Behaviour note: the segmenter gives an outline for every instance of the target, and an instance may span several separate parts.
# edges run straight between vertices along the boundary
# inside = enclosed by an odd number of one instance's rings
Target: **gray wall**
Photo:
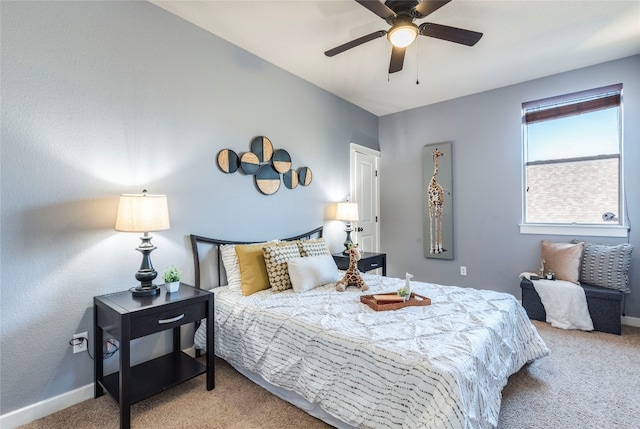
[[[186,283],[194,280],[188,233],[231,239],[269,239],[303,232],[324,223],[331,246],[338,250],[344,235],[342,223],[323,219],[327,204],[344,199],[349,191],[349,143],[353,141],[377,149],[378,118],[146,2],[1,2],[2,75],[1,222],[1,415],[93,382],[93,366],[86,353],[73,355],[68,342],[74,333],[92,330],[92,297],[126,289],[136,284],[133,275],[141,262],[138,234],[115,232],[114,225],[119,193],[148,191],[168,195],[171,229],[153,234],[157,249],[151,256],[158,272],[173,263],[184,271]],[[251,177],[219,172],[214,160],[219,150],[229,148],[239,152],[248,151],[252,137],[266,134],[276,147],[289,150],[295,167],[309,166],[315,175],[311,186],[289,190],[283,187],[273,196],[262,196],[255,188]],[[156,336],[138,341],[133,362],[167,350],[166,337]],[[115,357],[106,363],[113,368]]]
[[[223,238],[270,238],[300,232],[324,223],[330,244],[336,250],[341,247],[344,225],[323,218],[327,205],[348,195],[348,143],[352,141],[382,151],[382,243],[389,256],[389,274],[401,277],[408,270],[420,280],[502,290],[517,294],[517,274],[536,265],[540,236],[520,236],[520,102],[617,82],[625,83],[626,178],[629,215],[639,225],[639,78],[633,73],[640,68],[639,56],[380,118],[355,107],[146,2],[0,2],[2,51],[1,182],[1,277],[0,415],[93,382],[92,362],[85,353],[73,355],[67,343],[73,333],[91,330],[92,296],[123,290],[135,284],[133,276],[139,265],[138,235],[113,231],[119,194],[144,189],[168,195],[172,229],[153,234],[158,249],[151,256],[158,271],[175,262],[184,272],[187,283],[194,279],[187,236],[190,232]],[[421,149],[427,143],[454,141],[455,261],[428,260],[422,256]],[[251,137],[265,135],[292,155],[294,166],[311,166],[315,179],[309,188],[283,189],[269,197],[259,194],[248,176],[221,174],[214,162],[219,149],[248,150]],[[168,348],[160,335],[136,342],[134,362]],[[627,314],[640,318],[638,291],[628,299]],[[636,290],[640,285],[639,250],[634,254],[633,283]],[[639,247],[640,234],[632,229],[631,242]],[[467,265],[469,276],[459,277],[459,265]]]
[[[626,315],[640,318],[640,168],[640,55],[469,96],[386,116],[380,118],[381,176],[381,239],[384,251],[388,253],[388,273],[393,276],[402,276],[409,271],[419,280],[509,292],[520,297],[518,276],[520,272],[533,270],[538,266],[541,238],[559,242],[577,238],[592,242],[617,243],[627,240],[597,237],[520,235],[518,225],[521,221],[521,102],[622,82],[624,86],[624,163],[628,214],[632,226],[628,240],[635,246],[631,271],[632,292],[626,303]],[[447,261],[424,258],[422,248],[422,174],[421,155],[424,144],[453,141],[453,188],[455,260]],[[459,266],[468,267],[468,276],[460,276]]]

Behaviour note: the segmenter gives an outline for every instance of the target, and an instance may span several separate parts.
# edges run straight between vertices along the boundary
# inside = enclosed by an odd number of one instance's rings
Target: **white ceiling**
[[[557,1],[535,0],[455,0],[415,23],[432,22],[481,32],[485,35],[473,48],[423,36],[407,49],[403,71],[389,75],[390,44],[384,36],[330,58],[324,55],[324,51],[366,34],[390,28],[386,22],[353,0],[225,1],[150,0],[155,4],[268,61],[310,82],[379,116],[512,84],[640,53],[640,0],[571,0]]]

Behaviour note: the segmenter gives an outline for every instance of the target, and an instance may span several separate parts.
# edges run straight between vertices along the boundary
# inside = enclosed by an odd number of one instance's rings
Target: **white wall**
[[[323,218],[327,204],[344,199],[349,191],[349,143],[353,141],[377,149],[378,118],[146,2],[1,2],[2,75],[1,220],[1,415],[88,384],[93,381],[93,363],[86,353],[73,355],[68,342],[74,333],[92,330],[92,296],[124,290],[135,285],[134,274],[141,262],[138,235],[113,231],[119,194],[147,190],[168,195],[171,230],[154,233],[152,262],[158,271],[173,263],[185,272],[185,282],[194,281],[188,233],[231,239],[269,239],[304,232],[324,223],[329,241],[337,251],[343,238],[343,224]],[[310,187],[282,188],[273,196],[260,195],[249,176],[223,174],[214,163],[219,150],[227,148],[240,152],[248,151],[252,137],[267,135],[276,147],[290,152],[294,167],[310,166],[314,178]],[[168,349],[163,336],[155,336],[138,342],[134,349],[134,362]]]
[[[624,164],[628,214],[632,226],[628,241],[635,246],[630,274],[632,292],[626,302],[626,316],[640,317],[640,192],[640,79],[640,55],[619,60],[386,116],[380,118],[381,176],[381,237],[384,251],[388,253],[388,273],[393,276],[402,276],[407,270],[420,280],[508,292],[520,297],[518,276],[520,272],[534,270],[539,264],[540,242],[543,238],[559,242],[577,238],[598,243],[617,243],[625,240],[607,238],[525,235],[520,234],[522,177],[521,162],[521,106],[522,102],[623,82]],[[453,161],[454,261],[425,259],[422,249],[422,208],[423,176],[421,158],[423,145],[452,141]],[[460,276],[460,266],[467,266],[468,276]]]

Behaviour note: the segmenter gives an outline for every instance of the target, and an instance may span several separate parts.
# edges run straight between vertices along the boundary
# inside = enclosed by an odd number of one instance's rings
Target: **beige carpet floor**
[[[565,429],[640,428],[640,328],[624,326],[622,336],[593,332],[565,331],[553,328],[544,323],[534,322],[551,351],[550,355],[527,365],[511,377],[503,392],[503,400],[498,427],[502,429]],[[328,428],[331,427],[267,392],[239,374],[224,361],[216,359],[216,389],[206,392],[204,375],[132,406],[132,428],[220,428],[239,429]],[[24,429],[57,428],[118,428],[118,406],[107,394],[102,398],[88,400],[23,426]]]

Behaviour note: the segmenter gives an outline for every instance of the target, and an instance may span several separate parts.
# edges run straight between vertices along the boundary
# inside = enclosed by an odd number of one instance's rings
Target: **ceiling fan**
[[[433,23],[425,22],[419,25],[414,24],[414,20],[424,18],[451,1],[452,0],[424,0],[420,1],[402,0],[388,0],[383,3],[376,0],[355,0],[355,1],[386,21],[392,27],[388,30],[380,30],[353,40],[325,52],[326,56],[331,57],[362,44],[386,35],[393,47],[390,60],[389,73],[394,73],[402,70],[406,48],[420,35],[436,38],[473,47],[484,34],[477,32]]]

